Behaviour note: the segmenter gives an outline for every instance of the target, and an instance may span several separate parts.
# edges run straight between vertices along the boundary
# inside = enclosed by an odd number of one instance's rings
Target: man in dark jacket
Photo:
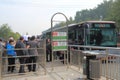
[[[28,65],[28,67],[29,73],[31,71],[35,72],[36,70],[36,65],[38,53],[37,50],[38,44],[36,40],[35,41],[35,36],[32,36],[31,39],[32,40],[28,42],[28,43],[30,47],[30,49],[28,50],[30,57],[29,56],[29,61],[30,65]]]
[[[47,39],[46,42],[46,60],[47,62],[52,61],[52,57],[51,50],[51,46],[50,39]]]
[[[27,54],[26,49],[24,42],[24,38],[22,37],[20,37],[19,41],[16,43],[15,48],[19,49],[17,51],[16,49],[17,55],[17,56],[21,56],[23,57],[19,57],[20,65],[19,73],[25,73],[24,69],[24,65],[22,64],[25,64],[25,60],[26,58],[22,56],[25,56]],[[21,49],[20,50],[20,48],[21,48]]]

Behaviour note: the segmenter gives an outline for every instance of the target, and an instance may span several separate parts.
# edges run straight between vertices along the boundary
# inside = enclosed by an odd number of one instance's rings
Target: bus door
[[[102,42],[103,37],[102,32],[102,30],[100,29],[94,29],[90,28],[92,29],[87,29],[86,34],[87,32],[86,41],[87,45],[98,46],[100,46]]]
[[[84,43],[83,44],[84,37],[84,33],[83,35],[84,31],[83,33],[84,29],[82,28],[79,29],[78,27],[76,30],[76,38],[78,45],[83,45]]]

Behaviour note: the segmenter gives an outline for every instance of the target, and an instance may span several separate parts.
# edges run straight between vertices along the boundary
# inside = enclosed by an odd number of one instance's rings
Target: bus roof
[[[53,27],[53,30],[58,30],[64,28],[66,28],[67,26],[62,26],[60,27]],[[51,28],[48,29],[48,30],[41,32],[44,33],[52,31],[51,30]],[[79,24],[69,24],[68,26],[69,27],[74,26]]]
[[[113,21],[83,21],[83,22],[71,24],[69,24],[68,27],[70,27],[83,24],[84,23],[116,23]],[[53,30],[56,30],[61,29],[67,27],[68,26],[63,26],[61,27],[54,28],[53,26]],[[43,32],[43,33],[50,32],[51,31],[50,27],[48,30],[44,31]]]
[[[86,23],[85,22],[87,23],[116,23],[113,21],[87,21],[83,22],[80,23]]]

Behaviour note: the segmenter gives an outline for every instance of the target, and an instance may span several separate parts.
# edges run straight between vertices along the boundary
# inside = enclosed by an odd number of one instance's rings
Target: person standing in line
[[[48,62],[52,61],[52,57],[51,50],[51,46],[50,39],[47,39],[46,42],[46,61]]]
[[[24,43],[24,38],[21,36],[19,40],[17,42],[15,46],[16,49],[20,49],[15,51],[17,52],[17,56],[21,56],[21,57],[19,57],[20,66],[19,73],[25,73],[24,66],[26,59],[27,58],[22,56],[24,56],[27,55],[26,47]]]
[[[29,72],[33,71],[34,73],[36,70],[36,65],[38,53],[37,51],[38,45],[37,41],[35,40],[35,36],[32,36],[30,42],[29,40],[29,45],[30,47],[28,51],[29,53],[30,58],[29,56],[29,61],[30,65],[29,63],[28,68]]]
[[[14,49],[14,45],[13,47],[14,43],[14,40],[9,40],[9,43],[6,45],[8,58],[8,66],[9,64],[8,68],[8,72],[11,71],[9,72],[13,72],[15,67],[14,64],[15,66],[15,59],[16,53]]]

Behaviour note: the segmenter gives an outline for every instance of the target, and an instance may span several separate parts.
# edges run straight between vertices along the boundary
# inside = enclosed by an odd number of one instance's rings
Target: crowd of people
[[[25,41],[23,36],[21,36],[18,41],[16,41],[12,38],[14,37],[10,37],[8,41],[4,44],[2,43],[2,39],[0,39],[0,49],[3,50],[1,49],[6,49],[6,52],[5,53],[8,57],[8,69],[7,71],[11,73],[14,72],[15,68],[15,62],[16,58],[19,59],[20,66],[19,71],[19,73],[25,73],[25,64],[27,65],[28,69],[29,72],[33,71],[34,73],[36,70],[36,66],[37,58],[38,54],[37,49],[39,45],[38,46],[38,41],[37,41],[35,36],[29,37],[28,36],[28,41]]]

